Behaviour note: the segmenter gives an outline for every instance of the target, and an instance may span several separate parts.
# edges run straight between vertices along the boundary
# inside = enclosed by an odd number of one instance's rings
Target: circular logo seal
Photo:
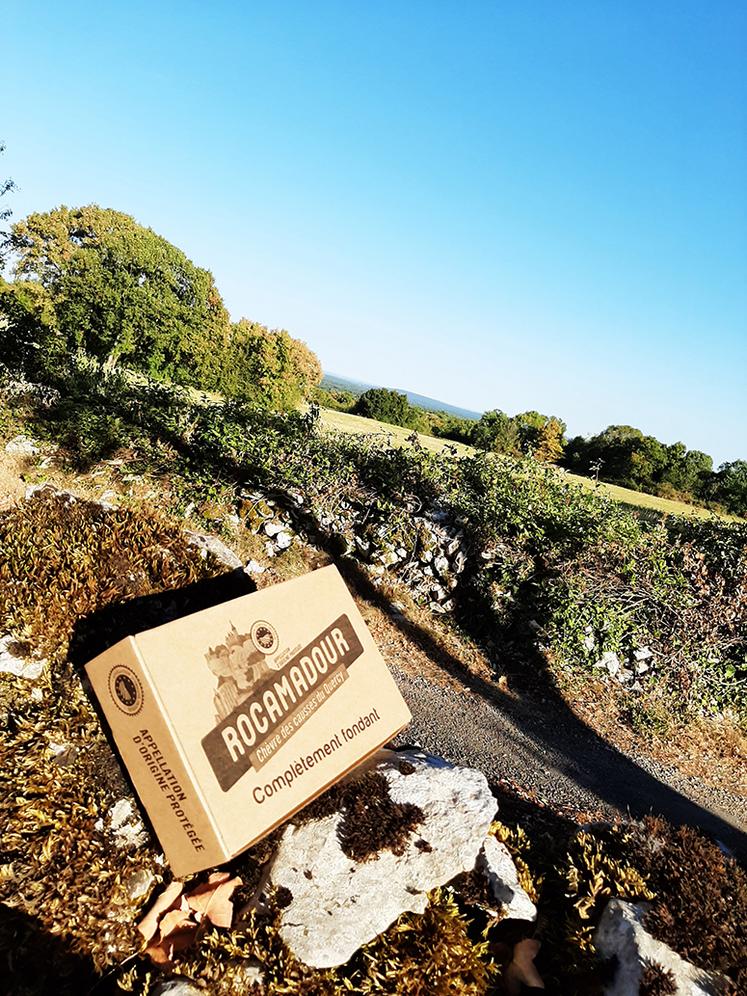
[[[264,621],[256,621],[251,628],[250,637],[255,648],[261,653],[265,655],[270,655],[276,652],[279,645],[279,641],[277,633],[274,627],[270,624]]]
[[[135,716],[141,711],[143,704],[143,689],[140,681],[135,672],[125,665],[116,665],[110,672],[108,682],[109,690],[113,700],[120,710],[130,716]]]

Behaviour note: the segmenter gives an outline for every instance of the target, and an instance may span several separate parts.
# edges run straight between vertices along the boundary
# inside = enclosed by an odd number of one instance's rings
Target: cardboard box
[[[390,740],[412,718],[337,569],[330,566],[296,579],[234,599],[122,640],[85,666],[122,757],[176,877],[221,864],[246,849]]]

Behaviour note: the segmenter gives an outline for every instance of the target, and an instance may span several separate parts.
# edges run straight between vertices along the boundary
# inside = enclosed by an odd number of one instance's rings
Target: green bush
[[[381,388],[372,388],[362,394],[355,405],[354,412],[365,417],[392,424],[407,427],[414,427],[418,417],[418,410],[409,403],[405,394],[392,390]]]

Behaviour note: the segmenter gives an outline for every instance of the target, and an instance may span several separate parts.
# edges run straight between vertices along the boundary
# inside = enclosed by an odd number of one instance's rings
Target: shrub
[[[362,416],[391,424],[407,427],[413,427],[417,418],[417,410],[409,403],[405,394],[392,390],[381,388],[372,388],[363,393],[357,402],[354,411]]]

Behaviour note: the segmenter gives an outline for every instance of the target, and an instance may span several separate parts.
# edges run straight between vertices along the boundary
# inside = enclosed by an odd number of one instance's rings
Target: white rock
[[[534,922],[537,916],[537,908],[519,882],[516,868],[510,853],[504,844],[491,835],[486,838],[477,860],[477,870],[485,874],[493,896],[503,908],[505,918],[523,920]]]
[[[383,751],[374,766],[387,778],[393,802],[417,804],[425,818],[407,843],[402,856],[385,850],[372,859],[359,863],[343,854],[336,831],[342,817],[339,813],[301,825],[286,828],[269,872],[269,885],[287,887],[293,898],[281,915],[281,936],[297,957],[310,966],[324,968],[344,964],[358,948],[380,934],[404,911],[423,913],[428,903],[428,891],[473,868],[498,806],[482,773],[471,769],[454,767],[439,759],[414,751],[395,753]],[[409,775],[399,770],[403,760],[415,768]],[[430,848],[416,847],[423,840]]]
[[[141,868],[131,873],[125,881],[125,886],[131,900],[136,900],[147,896],[155,882],[155,877],[149,869]]]
[[[292,537],[287,531],[281,531],[276,535],[275,540],[277,548],[281,550],[288,549],[292,543]]]
[[[253,559],[250,559],[244,567],[244,572],[250,575],[255,574],[259,574],[264,573],[265,569],[260,563]]]
[[[444,575],[449,571],[450,565],[448,559],[442,555],[435,558],[434,563],[435,568],[439,574]]]
[[[25,679],[33,681],[39,678],[43,672],[46,665],[45,660],[27,660],[19,657],[12,653],[9,648],[16,641],[10,636],[0,637],[0,673],[10,674]]]
[[[189,545],[197,547],[205,559],[209,554],[225,566],[231,569],[242,568],[243,564],[240,558],[229,549],[221,540],[214,536],[206,535],[187,530],[185,534]]]
[[[151,991],[152,996],[205,996],[205,990],[196,987],[189,979],[176,977],[159,982]]]
[[[649,659],[653,656],[653,652],[648,647],[644,647],[634,651],[634,657],[636,661],[644,661]]]
[[[606,959],[615,956],[618,962],[613,982],[604,989],[605,996],[638,996],[641,978],[645,962],[654,963],[673,973],[679,996],[709,996],[726,991],[721,977],[697,968],[682,958],[668,946],[652,937],[642,926],[642,918],[645,911],[645,904],[636,905],[613,898],[606,906],[594,936],[593,943],[600,956]]]
[[[610,675],[614,677],[620,670],[621,664],[617,654],[613,651],[606,651],[594,666],[597,668],[603,668],[607,670]]]
[[[128,850],[136,849],[146,843],[149,836],[143,823],[129,799],[121,799],[111,807],[108,814],[110,828],[113,834],[116,846]]]
[[[40,448],[30,439],[24,435],[18,435],[9,441],[5,446],[5,450],[8,454],[31,456],[35,455],[40,452]]]
[[[281,532],[283,528],[282,524],[272,521],[268,521],[264,523],[263,527],[265,534],[271,538],[275,537]]]
[[[467,558],[463,551],[459,550],[456,554],[452,565],[455,573],[461,573],[466,566]]]
[[[586,634],[584,637],[582,642],[585,649],[589,652],[593,651],[595,644],[595,637],[591,634]]]

